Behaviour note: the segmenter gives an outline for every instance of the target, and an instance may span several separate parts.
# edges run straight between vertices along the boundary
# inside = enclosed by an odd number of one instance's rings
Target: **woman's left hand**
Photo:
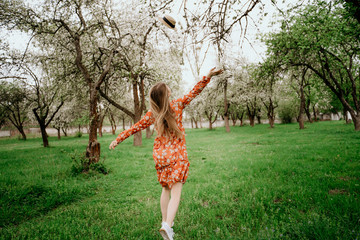
[[[213,76],[215,76],[223,73],[224,70],[222,69],[218,70],[214,70],[217,68],[215,67],[211,69],[208,74],[207,77],[210,78]]]
[[[109,148],[110,150],[115,148],[119,143],[115,140],[110,144]]]

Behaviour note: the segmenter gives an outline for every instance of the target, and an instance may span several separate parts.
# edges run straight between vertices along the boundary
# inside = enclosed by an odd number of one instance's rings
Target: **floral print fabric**
[[[186,149],[185,132],[182,122],[182,116],[183,110],[203,89],[209,83],[210,79],[204,76],[189,93],[182,98],[171,101],[170,105],[176,115],[176,121],[179,128],[183,133],[182,138],[174,138],[170,139],[163,136],[157,136],[154,142],[153,155],[159,183],[164,187],[171,188],[174,183],[179,182],[185,183],[188,176],[189,166],[190,166]],[[151,111],[148,111],[143,118],[129,129],[124,131],[117,136],[116,141],[120,143],[130,136],[141,130],[145,129],[154,123],[155,120],[152,115]]]

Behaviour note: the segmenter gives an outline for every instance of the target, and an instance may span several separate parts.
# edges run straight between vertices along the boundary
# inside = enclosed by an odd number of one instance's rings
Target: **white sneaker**
[[[166,222],[162,222],[162,226],[159,231],[164,240],[173,240],[173,236],[174,234],[173,230]]]
[[[174,222],[173,221],[171,227],[173,227],[174,226]],[[162,222],[162,224],[165,223],[167,222]]]

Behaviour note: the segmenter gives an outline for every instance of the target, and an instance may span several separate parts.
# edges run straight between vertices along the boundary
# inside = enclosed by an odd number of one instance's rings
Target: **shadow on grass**
[[[68,184],[72,181],[68,178],[66,182],[61,182],[49,187],[42,183],[28,184],[23,185],[7,183],[3,184],[0,189],[0,196],[1,194],[0,203],[1,206],[0,211],[0,227],[2,228],[11,225],[17,225],[32,218],[45,214],[57,208],[62,205],[67,205],[80,200],[86,197],[93,195],[96,189],[90,185],[85,186],[76,184]]]

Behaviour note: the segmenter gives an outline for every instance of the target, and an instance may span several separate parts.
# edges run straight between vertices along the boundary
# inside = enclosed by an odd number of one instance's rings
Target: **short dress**
[[[178,182],[185,183],[188,176],[189,168],[190,164],[188,160],[185,137],[185,130],[182,123],[182,114],[184,109],[204,88],[209,83],[210,79],[204,76],[201,81],[199,81],[191,91],[183,97],[176,100],[171,101],[170,105],[176,115],[176,121],[179,128],[183,134],[181,138],[175,138],[171,139],[164,136],[157,136],[154,141],[153,152],[153,157],[159,183],[164,187],[167,187],[171,189],[174,183]],[[120,143],[130,136],[141,130],[145,129],[153,124],[155,120],[151,111],[148,111],[142,119],[131,127],[131,128],[120,133],[116,139],[116,141]]]

